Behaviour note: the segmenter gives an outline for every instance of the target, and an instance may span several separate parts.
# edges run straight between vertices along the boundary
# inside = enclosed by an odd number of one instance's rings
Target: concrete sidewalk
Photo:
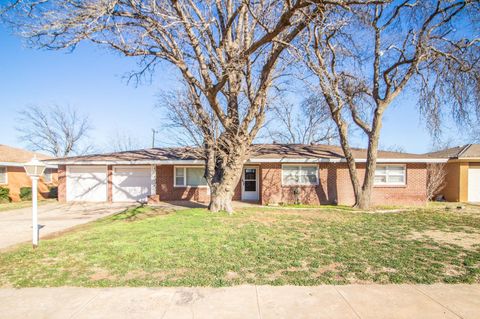
[[[49,288],[0,289],[0,318],[172,318],[176,319],[187,318],[386,318],[480,318],[480,285],[356,285],[305,287],[287,286],[274,287],[270,286],[240,286],[225,288]]]

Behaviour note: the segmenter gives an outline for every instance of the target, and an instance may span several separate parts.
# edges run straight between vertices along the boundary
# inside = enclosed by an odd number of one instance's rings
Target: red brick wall
[[[174,165],[158,165],[156,174],[157,178],[157,195],[159,195],[161,201],[188,200],[203,202],[209,202],[210,198],[207,187],[174,187]],[[238,183],[235,189],[233,200],[241,200],[241,183]]]
[[[107,201],[110,203],[112,203],[112,191],[113,187],[112,183],[113,175],[113,170],[112,165],[108,165],[107,168]]]
[[[346,163],[319,163],[319,185],[315,186],[300,186],[301,191],[299,196],[302,203],[309,204],[341,204],[350,205],[354,204],[354,195]],[[381,187],[375,186],[372,195],[372,204],[377,205],[416,204],[423,204],[426,200],[426,164],[414,164],[407,164],[407,182],[405,186],[391,186]],[[261,179],[263,186],[261,189],[261,200],[262,204],[287,203],[293,203],[295,199],[293,191],[298,186],[281,186],[281,163],[263,163],[261,166]],[[365,164],[358,164],[360,181],[363,179],[365,171]]]
[[[58,201],[64,203],[66,202],[66,165],[59,165],[58,168]]]

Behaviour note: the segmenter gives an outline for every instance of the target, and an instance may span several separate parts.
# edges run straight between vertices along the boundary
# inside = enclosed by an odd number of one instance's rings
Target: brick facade
[[[346,163],[319,163],[319,184],[315,186],[300,186],[301,190],[299,196],[300,202],[307,204],[339,204],[350,205],[354,204],[354,195]],[[424,204],[426,200],[426,164],[418,163],[408,163],[406,167],[406,186],[392,186],[374,187],[372,195],[372,205],[379,205]],[[283,186],[281,180],[281,163],[262,163],[257,165],[259,182],[259,201],[262,205],[285,203],[292,203],[296,200],[293,191],[298,186]],[[189,200],[201,202],[209,202],[208,187],[174,187],[174,165],[157,165],[156,170],[156,193],[160,201]],[[64,165],[60,165],[58,170],[59,186],[59,201],[65,201],[66,170]],[[241,181],[235,188],[234,200],[241,200]],[[363,179],[365,164],[358,164],[359,178]],[[108,174],[109,194],[111,194],[111,167],[109,165]],[[111,201],[111,195],[107,200]]]
[[[12,201],[16,202],[21,200],[20,195],[20,189],[24,187],[32,187],[32,182],[31,178],[27,175],[23,166],[2,166],[6,168],[7,180],[7,184],[0,184],[1,187],[6,187],[10,190],[9,195]],[[57,186],[57,182],[58,178],[56,169],[52,174],[52,181],[47,184],[42,176],[38,181],[38,199],[45,199],[49,197],[49,191],[51,187]]]
[[[355,201],[347,165],[346,163],[323,163],[319,164],[319,184],[315,186],[282,186],[281,177],[281,163],[263,163],[261,166],[261,175],[263,187],[261,189],[261,204],[293,203],[295,201],[294,188],[300,188],[299,199],[301,203],[308,204],[336,204],[353,205]],[[372,205],[378,205],[413,204],[424,204],[426,201],[426,164],[414,163],[406,165],[406,186],[374,186],[372,194]],[[365,169],[365,164],[358,164],[359,178],[361,181],[364,177]]]

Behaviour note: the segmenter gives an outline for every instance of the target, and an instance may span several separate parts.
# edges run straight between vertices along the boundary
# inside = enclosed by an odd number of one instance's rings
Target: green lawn
[[[167,214],[147,207],[131,210],[82,227],[76,231],[51,240],[43,240],[35,251],[27,243],[13,251],[0,254],[0,287],[53,286],[226,286],[239,284],[306,285],[360,283],[431,283],[435,282],[464,283],[480,282],[480,208],[471,207],[460,211],[437,205],[430,208],[397,213],[363,213],[349,210],[250,208],[239,211],[231,216],[222,213],[212,214],[203,209],[190,209]]]
[[[0,212],[23,208],[30,207],[32,206],[32,202],[30,200],[28,201],[11,202],[7,203],[0,203]],[[41,205],[58,201],[55,199],[48,199],[46,200],[39,200],[37,204]]]

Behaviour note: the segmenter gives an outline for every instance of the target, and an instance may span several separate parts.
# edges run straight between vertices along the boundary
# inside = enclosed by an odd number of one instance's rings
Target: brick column
[[[107,168],[107,200],[110,204],[112,201],[112,178],[113,176],[112,165],[108,165]]]
[[[65,204],[66,200],[66,165],[59,165],[58,168],[58,201]]]

